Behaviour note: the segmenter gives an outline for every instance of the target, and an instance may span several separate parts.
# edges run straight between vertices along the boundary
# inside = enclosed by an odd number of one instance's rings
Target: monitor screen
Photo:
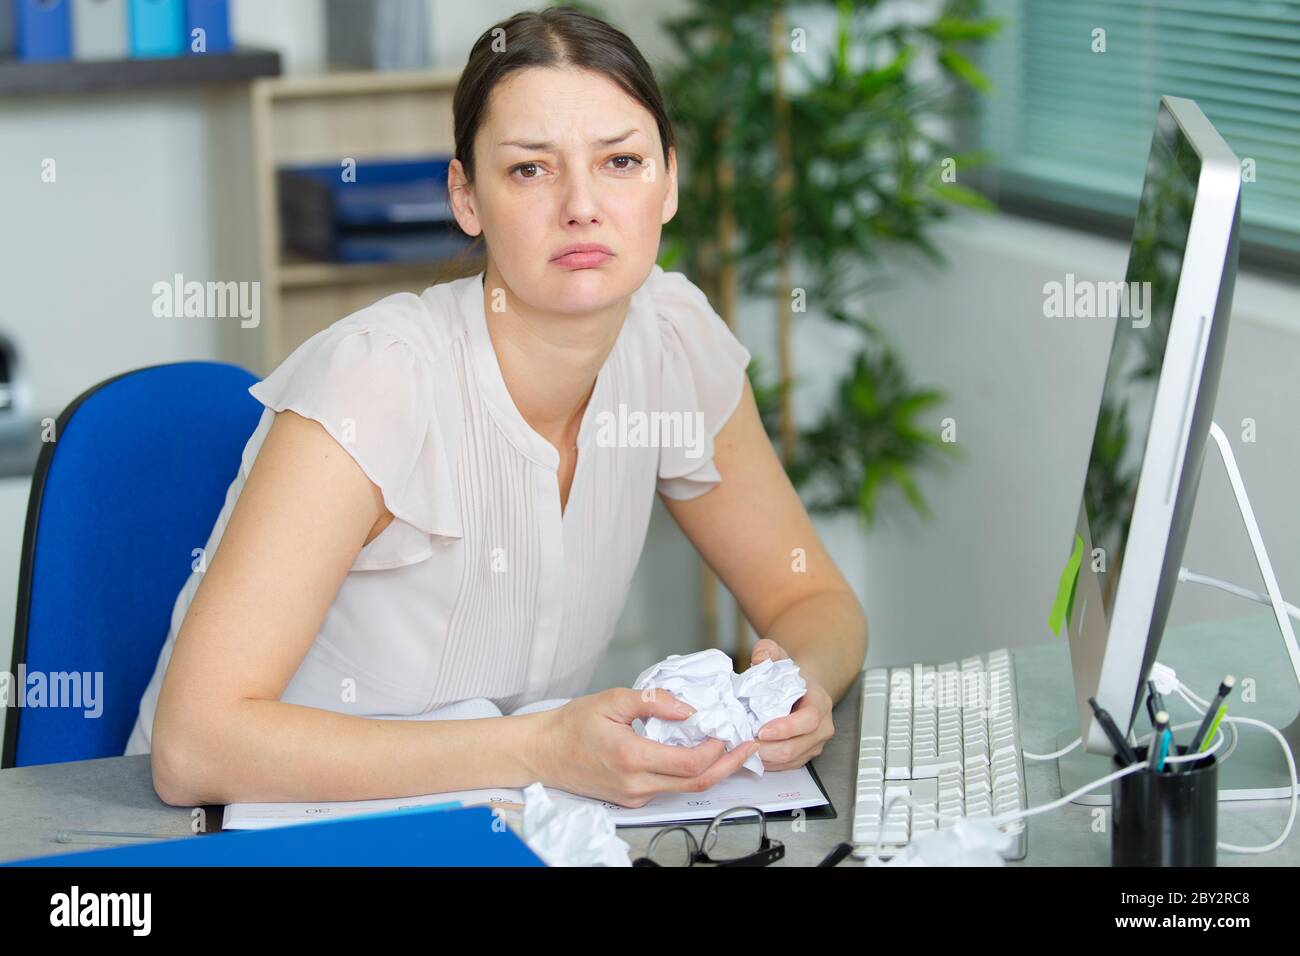
[[[1200,174],[1200,159],[1168,110],[1160,109],[1134,228],[1125,285],[1131,308],[1118,316],[1084,488],[1084,500],[1107,621],[1111,620],[1120,568],[1124,557],[1142,463],[1153,418],[1156,388],[1162,368]]]

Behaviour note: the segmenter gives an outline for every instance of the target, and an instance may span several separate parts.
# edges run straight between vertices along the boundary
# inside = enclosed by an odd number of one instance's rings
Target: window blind
[[[985,50],[985,67],[995,88],[984,101],[980,125],[982,147],[993,156],[997,190],[1093,210],[1132,215],[1140,190],[1160,95],[1174,95],[1194,99],[1244,164],[1243,240],[1300,251],[1300,0],[987,0],[987,13],[1003,20],[1002,32]]]

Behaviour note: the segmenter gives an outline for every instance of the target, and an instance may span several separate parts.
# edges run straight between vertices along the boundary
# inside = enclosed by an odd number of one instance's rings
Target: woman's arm
[[[836,703],[859,675],[867,650],[867,622],[859,601],[824,548],[763,427],[747,376],[743,395],[731,417],[716,436],[714,461],[723,481],[708,492],[690,500],[662,499],[679,526],[734,596],[757,633],[781,645],[807,677],[812,677]]]
[[[723,479],[719,485],[692,500],[663,499],[677,523],[734,596],[760,637],[751,654],[751,663],[790,656],[799,667],[808,687],[787,716],[769,721],[759,730],[760,756],[766,769],[776,771],[798,768],[820,753],[834,733],[832,710],[858,676],[867,650],[867,623],[859,601],[823,547],[764,430],[747,376],[741,402],[715,438],[715,465]]]
[[[280,697],[302,661],[359,549],[391,520],[379,489],[318,422],[284,411],[275,418],[183,622],[162,685],[152,735],[152,766],[155,790],[166,803],[177,805],[255,801],[343,800],[403,796],[491,786],[522,787],[541,776],[532,761],[540,715],[445,722],[370,719],[281,702]]]

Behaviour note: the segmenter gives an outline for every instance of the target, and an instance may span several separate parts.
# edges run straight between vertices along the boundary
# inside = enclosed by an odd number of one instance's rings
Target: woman
[[[484,33],[475,45],[454,97],[455,153],[448,179],[454,214],[465,233],[486,239],[486,269],[479,275],[387,297],[317,333],[249,391],[266,406],[204,553],[182,592],[127,753],[151,752],[155,789],[169,804],[366,799],[496,786],[522,787],[534,781],[635,808],[659,792],[704,790],[735,771],[756,749],[768,770],[794,769],[818,754],[833,731],[830,710],[860,672],[867,629],[860,605],[824,550],[770,446],[745,375],[749,355],[687,279],[654,265],[662,226],[677,210],[677,167],[670,126],[651,69],[622,32],[569,8],[519,14]],[[688,716],[670,696],[618,688],[575,698],[563,706],[505,717],[441,721],[375,719],[376,715],[416,716],[452,702],[486,696],[507,715],[526,704],[583,693],[608,643],[640,554],[656,490],[681,528],[738,600],[760,635],[752,659],[794,657],[809,688],[789,716],[768,723],[761,737],[729,752],[716,738],[691,748],[654,743],[636,734],[632,720]],[[676,441],[651,444],[610,423],[635,413],[678,412]]]

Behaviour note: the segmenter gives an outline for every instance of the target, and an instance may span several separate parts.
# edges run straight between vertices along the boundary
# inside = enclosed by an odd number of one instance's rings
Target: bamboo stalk
[[[738,294],[738,275],[733,256],[738,230],[734,199],[736,176],[736,170],[727,144],[730,138],[731,117],[724,113],[718,141],[723,145],[717,171],[718,211],[718,234],[717,305],[719,314],[730,330],[735,331]],[[749,655],[745,646],[746,623],[738,602],[733,600],[733,632],[731,642],[731,655],[734,669],[742,671]],[[728,42],[729,34],[724,30],[723,43]],[[716,616],[716,590],[714,596]]]
[[[735,180],[734,168],[724,150],[720,163],[714,169],[711,185],[718,193],[720,213],[714,240],[701,242],[700,253],[701,279],[709,298],[728,327],[734,329],[735,297],[733,268],[726,262],[734,245],[736,226],[730,196]],[[700,556],[698,574],[704,647],[722,649],[716,576],[706,561]],[[728,132],[726,117],[717,133],[720,142],[725,143]],[[730,43],[730,31],[723,26],[719,35],[719,42],[724,45]]]
[[[778,251],[776,293],[779,381],[788,386],[793,380],[791,295],[791,266],[793,231],[791,198],[794,180],[791,135],[790,105],[785,93],[782,77],[787,33],[784,11],[779,7],[774,11],[770,26],[770,45],[773,75],[774,140],[777,162],[774,193],[778,216],[775,238]],[[792,388],[786,387],[781,394],[779,421],[780,449],[783,462],[787,467],[792,463],[796,440]]]

